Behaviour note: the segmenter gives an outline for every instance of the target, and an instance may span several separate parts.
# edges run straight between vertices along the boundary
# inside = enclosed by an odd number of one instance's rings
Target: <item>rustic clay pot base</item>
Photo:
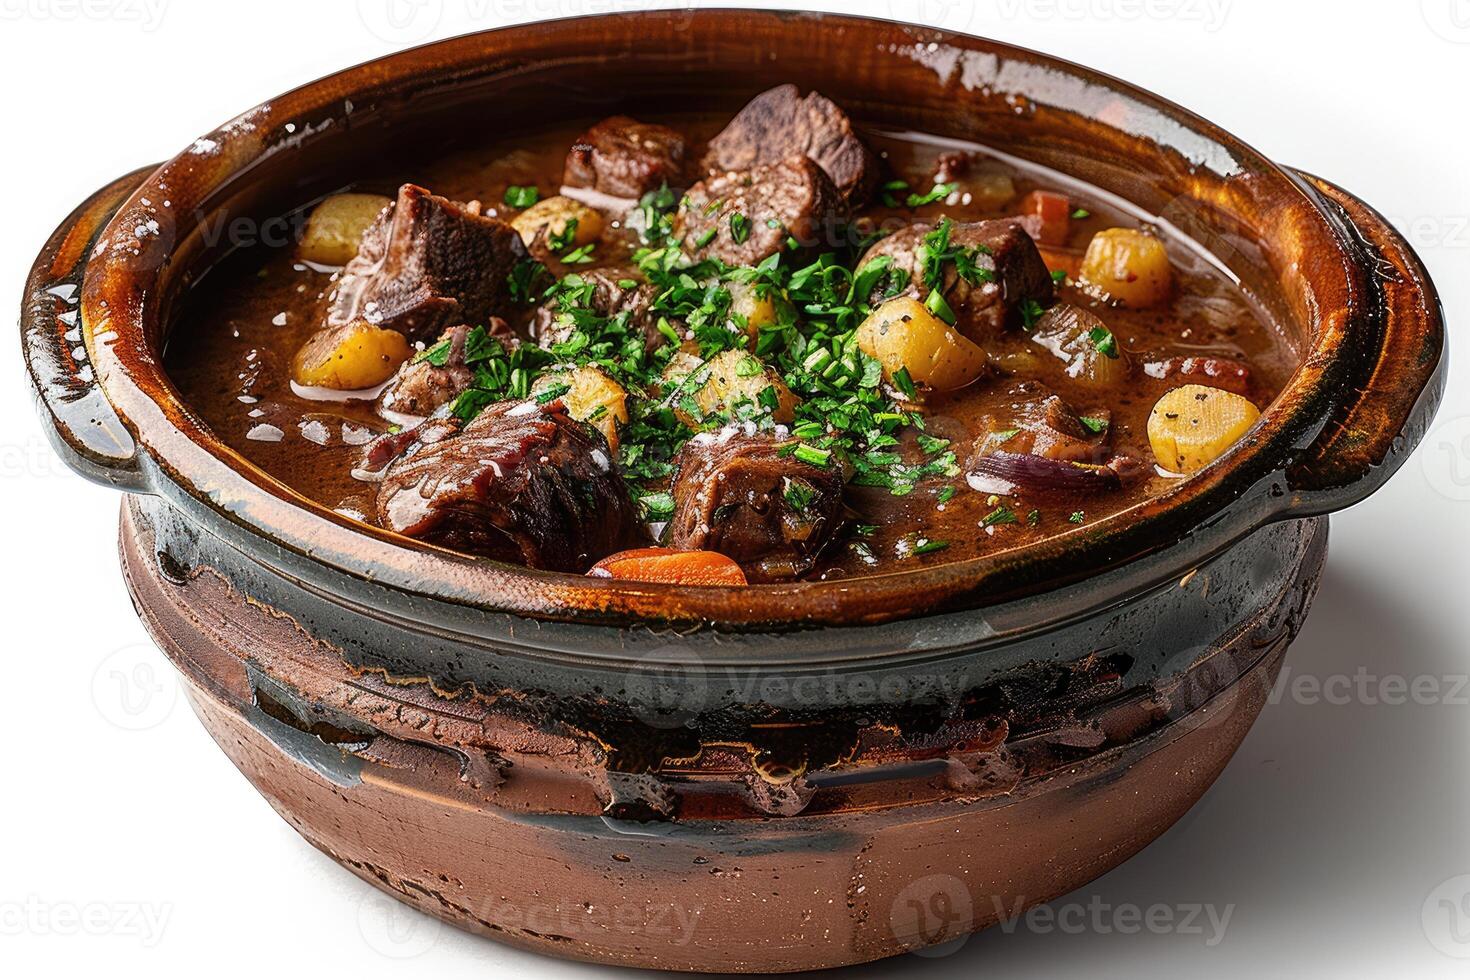
[[[394,897],[456,926],[534,951],[596,962],[686,971],[784,972],[860,963],[947,941],[1069,892],[1134,855],[1182,816],[1220,773],[1261,709],[1320,572],[1326,527],[1309,534],[1298,580],[1221,648],[1249,656],[1242,672],[1182,717],[1039,778],[1024,777],[1007,792],[957,793],[945,786],[928,802],[772,818],[685,819],[643,824],[602,818],[596,801],[546,772],[511,767],[503,784],[464,771],[449,755],[430,748],[447,727],[428,714],[416,719],[422,743],[387,737],[338,753],[340,765],[323,765],[321,754],[303,750],[303,741],[329,745],[330,733],[309,734],[266,713],[251,676],[262,662],[280,677],[283,658],[310,659],[323,649],[282,614],[243,599],[210,570],[195,568],[182,581],[161,571],[149,530],[132,504],[124,509],[121,546],[125,575],[149,630],[186,677],[194,711],[235,764],[300,834],[353,873]],[[543,784],[538,791],[498,796],[522,779]],[[464,707],[446,696],[436,708],[446,714]]]

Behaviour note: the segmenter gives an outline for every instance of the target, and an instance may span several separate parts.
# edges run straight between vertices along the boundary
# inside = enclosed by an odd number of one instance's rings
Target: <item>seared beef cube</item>
[[[420,186],[404,184],[393,207],[385,210],[365,233],[358,254],[346,265],[326,317],[329,326],[358,319],[398,331],[413,341],[429,339],[456,322],[483,323],[510,306],[509,274],[528,255],[518,233],[508,224],[480,214],[478,203],[462,204],[434,195]]]
[[[1112,413],[1105,409],[1080,413],[1046,387],[1034,382],[1021,382],[1006,393],[1012,401],[1007,411],[987,415],[982,419],[980,436],[975,440],[974,453],[981,456],[997,452],[1034,455],[1049,459],[1100,465],[1113,456],[1107,442]]]
[[[396,416],[427,417],[442,406],[447,405],[470,386],[474,379],[474,371],[466,362],[466,344],[471,328],[462,324],[448,329],[420,355],[403,363],[378,398],[378,412],[389,418]],[[499,318],[491,318],[486,331],[508,345],[515,342],[507,324]]]
[[[361,471],[365,474],[381,474],[390,464],[413,455],[426,447],[456,435],[462,427],[461,421],[445,412],[416,425],[382,435],[366,446]]]
[[[664,185],[683,186],[686,145],[682,134],[665,126],[640,122],[627,116],[614,116],[599,122],[576,140],[568,154],[564,168],[563,185],[588,188],[613,196],[635,199]]]
[[[815,91],[801,97],[796,86],[788,83],[767,91],[753,98],[710,143],[702,162],[707,172],[747,170],[798,156],[810,157],[823,169],[847,201],[857,206],[865,202],[876,186],[878,171],[877,159],[855,134],[848,116],[834,103]]]
[[[626,314],[629,332],[643,335],[646,349],[650,351],[668,341],[658,327],[659,315],[650,308],[659,292],[658,288],[643,281],[636,270],[620,267],[606,267],[575,274],[581,277],[584,284],[554,298],[533,311],[531,330],[540,347],[547,348],[570,339],[577,328],[574,310],[585,310],[599,317],[611,318]]]
[[[1054,297],[1054,281],[1032,238],[1015,221],[1003,219],[970,223],[952,223],[947,249],[961,251],[963,261],[975,265],[974,282],[964,276],[954,260],[943,261],[939,286],[962,331],[980,339],[999,332],[1006,325],[1023,325],[1023,309],[1049,305]],[[932,289],[925,279],[925,262],[921,252],[936,226],[919,222],[894,233],[873,245],[864,255],[858,267],[882,255],[892,257],[895,269],[909,274],[909,293],[923,300]]]
[[[795,240],[798,248],[836,245],[849,212],[840,193],[825,172],[809,158],[797,157],[783,162],[712,176],[688,189],[675,220],[675,234],[686,252],[697,259],[716,258],[731,266],[752,266],[786,247],[788,237]]]
[[[845,512],[842,499],[844,479],[839,470],[807,464],[789,455],[794,443],[761,433],[748,435],[738,429],[694,436],[680,452],[672,492],[676,509],[668,527],[667,543],[673,548],[718,551],[739,562],[752,582],[791,579],[809,570],[841,524]]]
[[[454,436],[415,446],[389,466],[380,484],[375,508],[382,527],[450,549],[542,569],[581,573],[605,555],[644,542],[644,528],[621,477],[614,471],[606,441],[593,429],[570,418],[559,401],[544,407],[530,401],[493,404]]]

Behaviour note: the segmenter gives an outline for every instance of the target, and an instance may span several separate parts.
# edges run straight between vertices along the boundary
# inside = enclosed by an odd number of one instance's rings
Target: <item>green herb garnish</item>
[[[1088,333],[1088,338],[1098,353],[1109,358],[1116,359],[1119,355],[1116,339],[1110,330],[1104,326],[1098,326],[1091,329]]]
[[[535,186],[523,186],[511,185],[506,188],[504,195],[504,203],[514,208],[521,209],[527,208],[537,203],[539,199],[539,189]]]

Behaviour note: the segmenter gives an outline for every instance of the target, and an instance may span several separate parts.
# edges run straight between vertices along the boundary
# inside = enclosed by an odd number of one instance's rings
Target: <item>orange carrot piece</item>
[[[600,561],[587,573],[591,576],[624,580],[700,586],[711,585],[743,586],[748,584],[741,567],[726,555],[709,551],[681,551],[667,548],[651,547],[619,552]]]
[[[1034,216],[1040,220],[1039,243],[1051,245],[1061,245],[1067,243],[1071,234],[1072,208],[1069,199],[1064,195],[1048,191],[1034,190],[1023,199],[1020,206],[1022,214]]]

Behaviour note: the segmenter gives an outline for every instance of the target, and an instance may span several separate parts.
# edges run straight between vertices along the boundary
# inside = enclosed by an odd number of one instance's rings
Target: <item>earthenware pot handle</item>
[[[1384,217],[1361,200],[1333,184],[1309,174],[1297,172],[1321,202],[1359,268],[1363,295],[1361,315],[1353,318],[1355,334],[1343,348],[1354,359],[1344,398],[1312,444],[1300,453],[1286,471],[1291,517],[1332,512],[1357,503],[1380,488],[1422,439],[1443,395],[1446,340],[1442,307],[1433,284],[1414,249]]]
[[[80,311],[83,275],[98,233],[124,201],[156,167],[148,166],[120,178],[90,196],[53,233],[35,262],[27,281],[21,319],[23,351],[32,388],[44,411],[40,415],[52,443],[71,469],[95,482],[133,492],[148,492],[150,488],[133,438],[103,394],[91,368]]]

